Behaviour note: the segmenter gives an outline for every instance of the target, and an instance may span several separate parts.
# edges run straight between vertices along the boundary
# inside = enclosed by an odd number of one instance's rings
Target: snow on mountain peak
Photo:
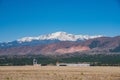
[[[92,38],[103,37],[100,35],[95,36],[83,35],[77,35],[69,34],[65,32],[56,32],[54,33],[45,35],[41,35],[37,37],[25,37],[17,40],[17,41],[22,42],[31,42],[33,40],[54,40],[67,41],[72,41],[83,40],[94,39]]]

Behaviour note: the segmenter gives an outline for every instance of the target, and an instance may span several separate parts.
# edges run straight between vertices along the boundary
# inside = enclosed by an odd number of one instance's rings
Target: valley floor
[[[120,80],[120,67],[65,67],[49,66],[0,66],[0,80]]]

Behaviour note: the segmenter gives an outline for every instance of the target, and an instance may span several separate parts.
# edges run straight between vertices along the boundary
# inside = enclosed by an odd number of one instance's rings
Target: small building
[[[37,60],[35,59],[33,59],[33,65],[36,65],[37,64]]]
[[[79,66],[83,67],[81,66],[86,67],[91,65],[87,63],[77,63],[79,64],[71,63],[59,63],[55,65],[58,66]]]
[[[40,66],[42,65],[37,63],[37,59],[33,59],[33,66]]]

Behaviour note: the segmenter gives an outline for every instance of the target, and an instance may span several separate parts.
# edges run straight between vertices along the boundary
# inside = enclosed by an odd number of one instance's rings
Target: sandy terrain
[[[38,66],[0,66],[0,80],[120,80],[120,67],[65,67],[49,66],[44,67]]]

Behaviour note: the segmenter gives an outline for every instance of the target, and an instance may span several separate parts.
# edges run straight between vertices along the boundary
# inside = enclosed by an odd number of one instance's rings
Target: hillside
[[[40,54],[45,55],[49,54],[52,55],[57,54],[55,55],[64,54],[79,52],[79,53],[84,52],[89,52],[87,53],[96,52],[108,52],[106,53],[113,52],[120,52],[119,45],[120,47],[120,37],[118,36],[116,37],[103,37],[91,39],[83,41],[78,42],[76,41],[64,41],[56,42],[48,44],[37,45],[31,46],[21,46],[6,48],[0,48],[0,55],[27,55],[29,54],[36,55]]]

